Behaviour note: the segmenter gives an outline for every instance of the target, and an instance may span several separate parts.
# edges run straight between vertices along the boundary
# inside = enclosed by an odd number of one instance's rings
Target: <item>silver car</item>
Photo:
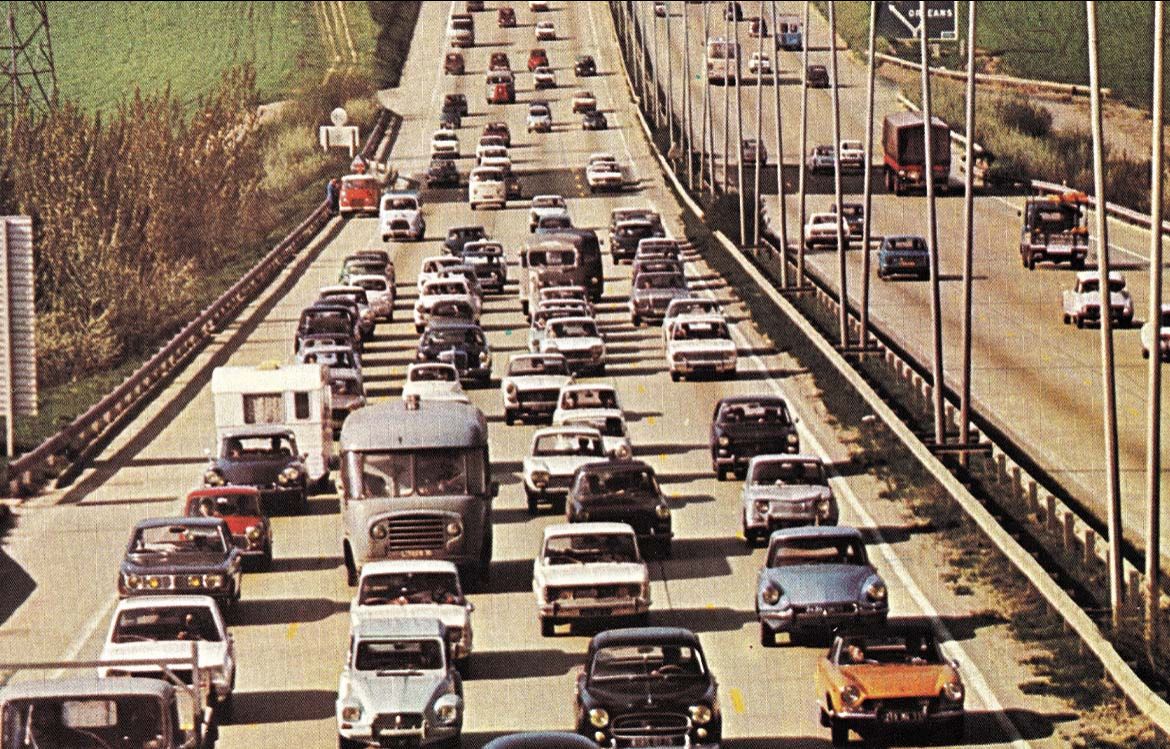
[[[585,426],[563,426],[541,429],[534,434],[529,455],[523,459],[523,480],[529,513],[535,515],[541,502],[551,503],[555,512],[564,512],[564,504],[575,473],[578,467],[589,463],[607,461],[608,457],[601,434],[597,429]]]
[[[749,546],[753,546],[765,539],[774,530],[785,527],[812,525],[836,525],[839,513],[837,503],[828,482],[824,465],[819,457],[807,455],[772,454],[754,456],[749,463],[742,492],[742,525],[744,537]]]

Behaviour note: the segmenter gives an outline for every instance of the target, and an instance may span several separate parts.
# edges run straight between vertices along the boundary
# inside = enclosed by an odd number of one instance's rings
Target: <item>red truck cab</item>
[[[352,213],[366,213],[377,216],[379,209],[379,198],[380,186],[377,179],[371,175],[359,174],[352,174],[342,177],[339,199],[339,212],[343,214]]]
[[[923,116],[913,112],[897,112],[886,116],[883,122],[883,139],[885,184],[887,191],[900,195],[914,188],[925,189],[925,132]],[[948,180],[951,162],[950,127],[939,117],[932,117],[932,149],[935,190],[940,194],[945,194],[949,188]]]

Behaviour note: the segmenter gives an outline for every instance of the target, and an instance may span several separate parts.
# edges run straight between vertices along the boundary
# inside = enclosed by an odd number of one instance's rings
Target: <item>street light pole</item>
[[[804,263],[805,257],[804,227],[806,220],[806,166],[808,111],[808,89],[807,74],[809,41],[811,37],[809,30],[809,0],[803,0],[803,25],[802,64],[801,79],[802,83],[801,104],[801,121],[799,131],[799,151],[798,192],[799,214],[799,227],[800,235],[797,245],[796,281],[797,287],[803,287],[805,283]]]
[[[694,157],[693,136],[692,85],[690,64],[689,20],[684,2],[682,15],[683,23],[684,51],[683,57],[684,73],[683,97],[684,141],[685,139],[684,149],[687,155],[687,181],[688,187],[692,192],[695,188],[694,183],[693,155]]]
[[[737,181],[736,190],[738,194],[739,222],[739,242],[741,246],[746,243],[746,212],[744,188],[743,159],[743,145],[742,102],[741,81],[743,70],[741,64],[741,48],[739,42],[739,26],[737,22],[734,26],[735,72],[736,126],[737,136],[735,144],[737,160]]]
[[[666,54],[667,64],[667,90],[666,105],[667,125],[669,136],[669,153],[675,153],[675,142],[673,108],[673,60],[674,56],[671,39],[671,20],[670,5],[667,1],[664,6],[666,10],[665,23]]]
[[[726,55],[724,59],[723,83],[724,120],[723,135],[723,148],[722,152],[723,162],[723,176],[722,180],[723,192],[727,193],[729,186],[729,143],[730,121],[730,92],[727,77],[730,60]],[[730,15],[725,11],[725,55],[732,54],[730,47],[731,41],[731,26]],[[735,50],[734,54],[738,54],[738,50]]]
[[[865,140],[863,190],[863,204],[862,261],[859,333],[860,344],[863,349],[869,345],[869,322],[871,258],[870,253],[871,232],[873,124],[874,114],[876,22],[877,0],[870,1],[867,70],[867,83],[865,125]]]
[[[942,338],[942,317],[939,276],[940,269],[937,228],[936,197],[934,174],[933,136],[928,44],[926,29],[927,7],[926,0],[919,0],[920,19],[923,19],[920,28],[920,45],[922,93],[922,113],[924,121],[924,138],[927,217],[933,349],[932,377],[933,381],[934,437],[935,445],[943,445],[946,439],[945,424],[944,376]]]
[[[965,157],[966,167],[964,189],[964,236],[962,354],[962,364],[960,406],[960,429],[959,444],[965,447],[969,445],[970,431],[970,407],[972,366],[974,229],[974,153],[975,131],[975,89],[976,0],[968,0],[968,15],[967,44],[968,48],[965,125],[966,132]],[[967,467],[969,454],[965,450],[960,455],[960,463]]]
[[[763,94],[762,83],[763,77],[762,70],[764,27],[765,22],[764,11],[764,1],[760,0],[759,5],[758,50],[759,60],[757,68],[756,81],[757,104],[756,111],[756,129],[755,136],[757,157],[754,166],[753,247],[760,248],[760,224],[762,200],[760,194],[760,186],[761,172],[764,165],[761,161],[760,154],[763,148],[762,135],[762,98]]]
[[[781,288],[788,288],[787,253],[787,224],[786,191],[784,181],[784,152],[783,147],[779,76],[779,58],[778,50],[773,52],[775,59],[773,65],[773,92],[775,125],[774,129],[776,152],[776,175],[778,186],[778,200],[780,255]],[[774,40],[778,29],[776,5],[775,0],[770,0],[773,35]]]

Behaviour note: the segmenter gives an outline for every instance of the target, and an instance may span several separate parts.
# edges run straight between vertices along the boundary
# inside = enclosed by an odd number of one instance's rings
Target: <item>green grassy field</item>
[[[53,47],[61,95],[89,109],[109,109],[139,86],[145,92],[161,91],[169,84],[182,101],[191,102],[214,86],[223,70],[250,60],[257,70],[259,94],[265,102],[289,97],[302,81],[319,82],[328,62],[326,53],[316,54],[312,51],[324,48],[310,2],[68,2],[56,0],[49,3]],[[363,63],[371,58],[376,31],[366,2],[346,2],[351,34]]]

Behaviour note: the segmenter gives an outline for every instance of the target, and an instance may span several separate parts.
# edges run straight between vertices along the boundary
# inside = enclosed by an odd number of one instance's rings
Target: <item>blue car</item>
[[[884,237],[879,249],[877,274],[879,278],[884,280],[894,276],[912,276],[923,280],[928,279],[930,274],[929,251],[925,240],[921,236],[905,235],[894,235]]]
[[[879,626],[885,623],[888,613],[888,593],[884,581],[869,562],[860,532],[852,527],[815,526],[777,530],[770,536],[766,564],[759,573],[755,605],[760,626],[760,641],[766,647],[775,646],[778,633],[788,632],[793,639],[805,634],[826,635],[841,625]]]

